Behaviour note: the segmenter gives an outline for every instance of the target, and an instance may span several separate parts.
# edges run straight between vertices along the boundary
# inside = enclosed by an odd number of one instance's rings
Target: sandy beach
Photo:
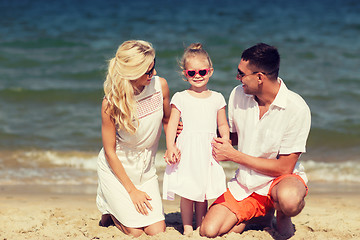
[[[0,239],[93,239],[133,239],[121,233],[116,227],[111,226],[107,228],[98,226],[100,215],[95,204],[94,186],[65,187],[53,186],[0,186]],[[360,196],[357,186],[335,186],[330,189],[326,186],[320,185],[310,185],[310,192],[306,199],[306,206],[302,213],[293,219],[296,230],[295,235],[290,239],[360,239],[360,207],[358,203]],[[191,238],[181,235],[181,220],[178,201],[164,201],[164,208],[167,226],[166,232],[152,237],[143,235],[138,239],[203,239],[196,230]],[[255,230],[246,230],[241,236],[241,239],[281,239],[273,229]],[[239,234],[229,234],[215,239],[239,239]],[[89,193],[85,193],[87,188]]]

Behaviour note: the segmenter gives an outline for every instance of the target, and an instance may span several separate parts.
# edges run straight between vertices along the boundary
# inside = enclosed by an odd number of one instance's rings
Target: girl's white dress
[[[181,152],[181,159],[177,164],[167,165],[164,175],[163,186],[163,199],[173,200],[175,194],[194,201],[203,202],[204,200],[216,198],[226,191],[226,178],[223,169],[219,163],[212,158],[212,151],[211,142],[216,135],[217,127],[217,112],[226,105],[224,97],[218,92],[212,91],[210,96],[206,98],[199,98],[192,96],[187,90],[174,94],[171,102],[181,113],[181,117],[183,124],[183,129],[176,142],[177,146]]]
[[[97,164],[98,178],[98,186],[96,202],[98,208],[102,214],[112,214],[121,223],[128,227],[136,228],[148,226],[159,221],[164,220],[163,208],[159,188],[158,180],[154,163],[159,140],[161,133],[161,129],[163,114],[163,96],[160,82],[158,77],[154,77],[150,84],[138,95],[136,95],[138,116],[139,120],[139,127],[134,135],[128,133],[122,130],[117,129],[116,138],[116,152],[119,159],[123,165],[127,174],[138,189],[147,193],[153,199],[149,201],[153,208],[148,216],[138,213],[128,193],[112,171],[105,157],[104,148],[100,151]]]

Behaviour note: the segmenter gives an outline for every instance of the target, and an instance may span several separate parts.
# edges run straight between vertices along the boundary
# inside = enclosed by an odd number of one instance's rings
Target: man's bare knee
[[[302,197],[301,199],[287,199],[283,201],[280,202],[281,210],[286,216],[291,217],[298,215],[301,212],[305,205],[305,201]]]
[[[217,204],[210,208],[210,209],[206,215],[200,227],[200,235],[203,236],[210,238],[214,238],[221,235],[228,233],[234,226],[237,222],[238,220],[235,214],[232,212],[226,207],[220,204]]]
[[[302,193],[293,188],[287,188],[285,189],[281,189],[283,190],[278,193],[278,203],[280,207],[282,212],[286,215],[290,217],[295,216],[301,212],[305,205],[305,203],[304,199],[305,195]]]
[[[208,223],[204,224],[204,220],[202,224],[201,224],[199,232],[202,237],[214,238],[218,236],[218,227],[214,224]]]
[[[218,236],[220,226],[218,226],[218,222],[213,218],[214,208],[212,208],[207,214],[203,220],[200,227],[199,232],[200,236],[212,238]]]

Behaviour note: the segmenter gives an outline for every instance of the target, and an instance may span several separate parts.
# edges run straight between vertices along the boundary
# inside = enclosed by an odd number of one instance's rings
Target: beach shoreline
[[[0,221],[3,226],[0,230],[0,239],[107,239],[111,238],[124,239],[131,239],[112,226],[105,228],[98,226],[101,213],[97,210],[95,201],[96,195],[96,185],[82,186],[47,186],[23,185],[21,186],[0,186]],[[290,239],[345,239],[360,238],[360,228],[358,224],[360,220],[360,206],[357,204],[360,196],[359,186],[354,184],[339,186],[332,184],[309,184],[310,191],[306,199],[306,205],[303,211],[292,219],[296,229],[295,235]],[[181,219],[178,200],[172,201],[164,201],[164,209],[167,226],[166,232],[152,237],[143,235],[138,239],[190,239],[181,235]],[[241,235],[241,239],[279,239],[274,230],[248,230]],[[239,239],[239,234],[229,234],[216,239]],[[204,239],[195,231],[191,239]]]

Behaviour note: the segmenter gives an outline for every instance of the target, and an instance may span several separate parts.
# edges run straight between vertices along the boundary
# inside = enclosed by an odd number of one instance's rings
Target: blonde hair
[[[186,48],[182,57],[179,63],[180,67],[182,70],[186,70],[186,64],[189,58],[198,56],[202,56],[206,57],[209,63],[209,67],[212,68],[213,66],[212,62],[209,55],[205,49],[204,51],[202,44],[200,43],[192,43]],[[187,79],[183,79],[186,81],[187,81]]]
[[[130,133],[135,133],[138,125],[138,121],[136,107],[136,102],[134,98],[134,88],[130,81],[136,80],[145,74],[155,57],[155,51],[150,43],[142,40],[129,40],[121,44],[117,50],[115,57],[109,60],[107,76],[104,85],[104,92],[109,104],[106,110],[114,121],[118,128],[123,129]]]

